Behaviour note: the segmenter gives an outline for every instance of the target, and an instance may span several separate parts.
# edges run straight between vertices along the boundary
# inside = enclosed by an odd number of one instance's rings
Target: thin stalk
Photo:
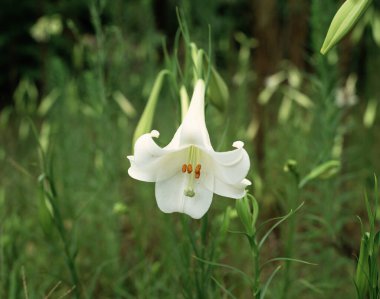
[[[54,217],[54,222],[60,238],[63,244],[66,261],[70,274],[72,283],[75,288],[74,290],[75,298],[80,299],[80,287],[78,274],[75,261],[75,257],[73,257],[70,251],[70,246],[69,242],[67,238],[60,211],[56,203],[54,195],[49,195],[51,194],[47,193],[46,194],[53,209]],[[50,186],[55,185],[48,180]],[[51,187],[51,191],[55,189],[54,187]]]
[[[297,217],[296,213],[289,218],[288,234],[286,242],[285,257],[292,258],[294,251],[294,247],[295,239],[297,224]],[[291,261],[287,260],[285,264],[283,284],[282,298],[285,299],[287,298],[289,289],[292,281],[291,276]],[[294,184],[292,188],[294,190],[294,194],[291,194],[290,199],[290,206],[291,210],[295,210],[297,207],[299,196],[299,187],[298,189],[300,179],[297,172],[291,172],[294,176]]]
[[[100,99],[104,105],[106,101],[106,92],[104,71],[105,65],[105,56],[106,56],[104,47],[105,43],[105,39],[102,27],[99,9],[94,0],[90,7],[91,20],[95,30],[95,35],[98,48],[96,52],[97,54],[97,60],[96,71],[98,78],[99,83]]]
[[[67,238],[65,229],[63,223],[62,217],[58,206],[56,200],[58,198],[56,188],[53,179],[52,180],[53,173],[51,165],[52,164],[48,165],[46,155],[43,148],[40,143],[38,135],[37,130],[33,122],[30,120],[31,127],[34,135],[36,139],[39,150],[40,166],[43,172],[44,179],[40,181],[42,187],[44,192],[48,199],[52,207],[53,211],[53,219],[54,223],[64,247],[65,256],[67,265],[70,273],[72,283],[75,288],[74,293],[76,299],[80,299],[80,289],[79,278],[75,262],[75,259],[70,252],[69,242]]]
[[[207,239],[208,225],[208,213],[206,213],[202,220],[201,233],[201,242],[202,246],[201,251],[201,258],[205,260],[206,254]],[[208,270],[207,272],[208,265],[203,263],[199,263],[201,264],[201,274],[203,286],[202,288],[203,290],[207,290],[208,279],[207,274]]]
[[[260,294],[260,275],[261,271],[260,266],[259,260],[260,262],[260,253],[255,234],[254,236],[250,237],[249,238],[249,242],[251,249],[252,258],[253,264],[254,279],[252,287],[253,291],[253,298],[259,298]]]

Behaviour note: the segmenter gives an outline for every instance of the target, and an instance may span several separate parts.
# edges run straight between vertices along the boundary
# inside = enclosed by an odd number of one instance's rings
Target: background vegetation
[[[200,47],[208,49],[209,23],[212,31],[212,60],[229,87],[230,96],[227,109],[222,112],[209,105],[207,109],[207,122],[213,144],[220,150],[228,150],[234,140],[244,140],[253,166],[248,177],[253,181],[252,191],[260,206],[258,225],[270,218],[284,215],[304,202],[298,211],[274,230],[261,249],[263,261],[281,256],[301,259],[318,265],[274,261],[263,268],[260,279],[263,284],[278,265],[282,266],[273,279],[265,295],[271,298],[356,298],[354,277],[361,236],[359,214],[365,228],[367,219],[363,191],[373,189],[373,174],[380,171],[379,119],[376,114],[380,93],[378,86],[380,63],[380,2],[376,0],[350,35],[326,56],[318,54],[327,30],[340,1],[326,0],[299,1],[289,0],[215,0],[209,1],[193,0],[31,1],[2,0],[0,6],[0,91],[0,298],[218,298],[252,298],[251,284],[236,268],[254,277],[253,261],[248,241],[232,231],[242,230],[233,200],[216,196],[205,220],[196,221],[179,214],[167,215],[160,212],[155,203],[154,185],[135,181],[126,174],[129,164],[126,156],[132,153],[132,136],[158,72],[166,66],[165,51],[183,53],[183,40],[176,49],[175,38],[178,27],[176,6],[183,10],[192,40]],[[179,94],[166,81],[160,95],[154,125],[162,134],[164,142],[169,140],[180,121]],[[338,172],[308,183],[302,188],[298,188],[297,175],[304,177],[317,166],[332,160],[341,163]],[[292,171],[283,171],[290,158]]]

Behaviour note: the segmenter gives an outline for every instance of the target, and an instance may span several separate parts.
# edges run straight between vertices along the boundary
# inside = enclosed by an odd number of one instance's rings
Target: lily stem
[[[78,273],[75,261],[75,256],[71,253],[69,241],[67,237],[66,231],[64,227],[62,217],[58,206],[56,202],[56,196],[54,184],[50,178],[47,178],[48,183],[53,194],[46,193],[53,210],[54,214],[54,223],[59,234],[59,236],[63,244],[66,261],[70,274],[72,283],[74,287],[75,298],[78,299],[80,298],[80,287]]]
[[[257,242],[256,238],[256,234],[255,234],[251,236],[248,236],[249,243],[251,248],[252,260],[253,264],[252,265],[254,276],[253,284],[252,286],[253,294],[253,298],[259,298],[261,290],[260,285],[260,275],[261,273],[259,260],[260,262],[260,251]]]
[[[288,233],[288,237],[286,241],[285,254],[286,258],[292,258],[294,251],[295,236],[296,232],[297,224],[297,216],[295,213],[289,220]],[[285,264],[283,284],[282,299],[286,299],[288,296],[288,292],[290,288],[292,280],[291,277],[292,273],[291,272],[291,262],[286,260]],[[296,209],[299,197],[299,184],[300,178],[297,172],[292,172],[294,179],[294,187],[292,187],[292,194],[290,194],[290,207],[293,211]]]

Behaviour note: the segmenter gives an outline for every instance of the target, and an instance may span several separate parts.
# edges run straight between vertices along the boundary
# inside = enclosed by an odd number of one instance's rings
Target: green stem
[[[90,7],[91,20],[95,30],[95,35],[98,48],[97,53],[97,60],[96,71],[98,78],[99,83],[100,99],[104,105],[106,101],[106,92],[104,71],[105,65],[105,56],[106,56],[104,47],[105,41],[104,33],[103,32],[101,22],[101,18],[98,7],[96,7],[95,0]]]
[[[75,298],[80,299],[80,287],[78,274],[75,262],[75,257],[73,257],[70,251],[69,241],[67,239],[66,232],[63,223],[61,215],[58,207],[55,201],[55,197],[50,195],[48,197],[53,209],[54,213],[54,222],[64,247],[64,250],[67,264],[70,274],[72,283],[75,288],[74,290]],[[54,186],[50,188],[54,190]],[[52,183],[48,185],[53,185]]]
[[[288,237],[286,243],[285,253],[285,257],[292,258],[294,251],[295,236],[296,232],[297,222],[297,217],[296,213],[290,217],[289,222],[288,233]],[[284,275],[283,286],[282,298],[285,299],[287,298],[292,279],[291,278],[291,263],[288,259],[285,263]],[[294,190],[294,194],[291,194],[290,198],[291,198],[290,206],[291,210],[296,210],[299,196],[299,189],[298,187],[300,179],[298,173],[294,173],[295,183],[293,188]]]
[[[206,213],[202,220],[201,235],[202,248],[201,249],[201,258],[205,260],[207,259],[206,254],[207,242],[208,222],[208,213]],[[208,269],[210,266],[206,264],[202,263],[198,263],[201,267],[201,272],[202,284],[202,288],[204,297],[207,297],[207,288],[209,281],[208,273],[209,273]]]
[[[260,253],[255,234],[254,236],[249,237],[249,241],[251,249],[253,264],[254,279],[252,288],[253,290],[253,298],[259,298],[260,294],[260,273],[261,275],[260,265],[259,260],[260,262]]]
[[[294,240],[294,233],[296,225],[295,216],[294,216],[290,219],[289,228],[289,236],[287,240],[287,246],[285,252],[285,256],[290,258],[293,256]],[[291,279],[290,278],[291,276],[290,261],[286,261],[285,264],[284,275],[283,288],[282,297],[283,299],[287,298],[289,287],[291,283]]]
[[[74,293],[76,299],[80,299],[80,287],[78,273],[76,268],[75,259],[76,258],[71,255],[70,250],[69,243],[66,236],[66,232],[63,223],[61,214],[58,206],[55,200],[58,198],[56,188],[54,182],[53,176],[52,165],[48,165],[45,152],[39,141],[37,130],[32,121],[30,121],[32,129],[36,139],[39,148],[40,162],[40,166],[44,174],[44,178],[41,182],[42,187],[52,207],[53,211],[53,218],[55,226],[59,234],[61,240],[64,246],[64,250],[67,264],[70,274],[73,286],[75,286]]]

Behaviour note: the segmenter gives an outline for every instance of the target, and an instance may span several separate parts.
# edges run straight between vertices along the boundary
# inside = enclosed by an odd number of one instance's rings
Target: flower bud
[[[180,93],[181,111],[181,118],[183,121],[185,117],[188,110],[190,100],[187,92],[185,86],[182,85],[180,89]]]
[[[61,34],[63,30],[63,26],[62,21],[60,15],[55,15],[47,16],[43,16],[38,19],[36,23],[32,26],[30,32],[33,38],[38,42],[45,42],[49,40],[52,36]]]
[[[339,170],[341,165],[340,161],[336,160],[330,160],[316,167],[307,175],[303,178],[299,184],[299,188],[301,188],[307,183],[310,181],[317,179],[327,179],[331,177],[336,174]]]
[[[204,55],[204,51],[201,49],[200,51],[197,47],[195,43],[191,43],[190,45],[191,51],[191,56],[193,63],[193,70],[194,82],[198,81],[197,80],[202,78],[203,65]]]
[[[127,117],[131,118],[135,117],[136,113],[136,112],[133,106],[129,100],[125,97],[123,93],[119,91],[115,91],[113,94],[113,97],[115,101],[119,106],[122,111],[124,112]]]
[[[208,88],[208,94],[210,101],[215,107],[221,111],[225,111],[226,108],[228,103],[229,95],[229,91],[227,85],[223,79],[213,66],[212,68],[211,66],[211,71],[209,83]]]
[[[363,117],[363,123],[366,128],[371,128],[373,125],[376,118],[377,110],[377,100],[374,98],[373,98],[369,100]]]
[[[60,94],[57,89],[53,89],[49,94],[42,99],[37,111],[38,115],[43,116],[47,115],[47,114],[55,103],[59,97]]]
[[[353,27],[371,3],[371,0],[347,0],[340,8],[334,17],[331,23],[329,28],[324,42],[320,51],[324,55],[346,35]]]
[[[287,98],[294,100],[297,104],[306,109],[310,109],[314,107],[314,103],[312,101],[308,96],[296,89],[290,86],[288,86],[283,90],[285,95]]]
[[[278,115],[278,119],[279,123],[283,124],[286,123],[290,115],[291,110],[292,106],[292,100],[288,97],[285,95],[283,98],[279,111]]]
[[[153,119],[154,119],[155,110],[159,95],[162,85],[165,74],[166,75],[170,73],[166,70],[162,70],[157,76],[147,103],[142,115],[135,130],[133,138],[133,145],[138,138],[142,135],[151,131]]]
[[[128,212],[128,207],[125,203],[121,202],[116,202],[113,207],[113,213],[116,214],[120,215],[127,214]]]
[[[194,76],[194,81],[200,79],[203,75],[207,74],[208,68],[211,67],[210,72],[210,76],[208,84],[208,94],[210,102],[218,109],[223,112],[226,108],[229,97],[229,93],[228,86],[220,75],[217,71],[210,63],[210,59],[207,55],[202,49],[198,49],[194,43],[190,44],[191,51],[191,55],[193,62],[194,66],[193,70]]]
[[[373,13],[372,28],[372,32],[373,38],[378,47],[380,47],[380,12],[376,11]]]
[[[276,73],[268,77],[265,82],[265,87],[258,97],[258,102],[262,105],[263,105],[267,104],[275,92],[286,79],[287,78],[285,72],[281,71],[281,72]]]
[[[254,235],[256,231],[255,226],[258,215],[259,210],[258,205],[256,199],[252,196],[248,194],[247,194],[242,198],[237,200],[236,203],[236,210],[239,217],[245,229],[247,234],[251,237],[254,236]]]
[[[292,159],[289,159],[284,166],[283,170],[285,171],[283,172],[297,172],[297,161]]]

